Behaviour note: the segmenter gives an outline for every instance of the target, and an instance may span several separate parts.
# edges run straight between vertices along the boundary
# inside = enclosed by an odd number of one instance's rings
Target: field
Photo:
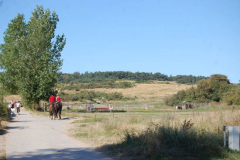
[[[88,143],[102,151],[114,157],[121,159],[146,159],[155,160],[190,159],[188,160],[209,159],[217,160],[224,159],[230,159],[235,160],[240,159],[240,154],[229,150],[223,147],[223,137],[222,126],[239,126],[240,122],[240,106],[227,106],[220,104],[213,104],[208,107],[197,108],[186,110],[176,110],[172,107],[166,106],[162,103],[165,96],[171,95],[180,90],[192,87],[191,85],[179,85],[175,83],[170,83],[157,82],[149,84],[136,84],[135,88],[121,89],[92,89],[107,92],[120,92],[127,96],[137,96],[137,99],[133,101],[115,102],[110,103],[120,105],[127,105],[128,109],[123,111],[113,112],[87,112],[83,104],[76,102],[64,102],[65,106],[67,103],[71,104],[71,110],[64,109],[62,114],[64,118],[71,119],[72,123],[68,125],[69,131],[69,135],[75,138]],[[149,108],[133,110],[131,104],[138,106],[145,104],[153,106]],[[48,112],[38,112],[38,114],[47,116]],[[79,91],[72,90],[67,92],[73,94]],[[9,96],[10,99],[14,97]],[[79,108],[80,105],[84,107]]]
[[[175,82],[167,82],[155,81],[151,81],[151,83],[149,84],[135,83],[135,86],[132,88],[121,89],[117,88],[111,89],[102,88],[94,89],[84,89],[90,91],[90,90],[95,91],[105,92],[108,93],[119,92],[123,94],[124,96],[129,97],[138,97],[133,101],[129,101],[127,102],[138,103],[146,103],[159,102],[163,102],[164,98],[170,95],[176,94],[179,91],[184,90],[193,86],[194,87],[196,86],[194,85],[178,84]],[[65,93],[72,94],[78,93],[81,91],[71,90],[64,90]]]
[[[220,104],[212,104],[208,107],[197,108],[190,110],[186,110],[176,111],[174,107],[164,106],[163,100],[166,96],[174,94],[182,90],[193,86],[187,85],[172,83],[155,82],[150,84],[136,84],[135,88],[121,89],[91,89],[95,91],[108,92],[120,92],[127,96],[134,96],[138,97],[135,101],[111,102],[117,106],[128,106],[128,109],[121,112],[87,112],[84,110],[84,104],[70,103],[72,107],[70,110],[64,110],[62,115],[71,119],[75,119],[69,126],[69,135],[86,142],[115,157],[122,159],[192,159],[240,159],[240,154],[237,152],[233,152],[223,147],[223,137],[222,126],[239,126],[240,122],[239,113],[240,106],[227,106]],[[146,104],[152,106],[152,108],[133,110],[131,106],[141,106]],[[67,92],[73,94],[79,91],[72,90]],[[83,107],[79,108],[81,104]]]
[[[143,110],[123,112],[85,112],[79,109],[63,110],[63,117],[73,120],[71,124],[69,124],[69,134],[75,138],[88,143],[102,151],[115,157],[122,159],[195,159],[217,159],[231,159],[236,160],[240,158],[239,152],[233,152],[223,148],[223,137],[222,126],[239,126],[240,122],[239,113],[240,106],[235,106],[234,111],[232,106],[224,106],[218,105],[205,108],[197,108],[190,110],[185,110],[179,111],[173,110],[165,111]],[[49,113],[40,113],[46,115]]]

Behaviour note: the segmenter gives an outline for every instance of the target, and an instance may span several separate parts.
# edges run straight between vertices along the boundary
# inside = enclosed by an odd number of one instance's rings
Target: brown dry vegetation
[[[115,92],[119,92],[123,94],[124,96],[129,97],[135,97],[136,95],[137,99],[136,98],[135,102],[163,102],[164,98],[170,95],[176,94],[179,91],[187,89],[193,86],[194,87],[196,86],[194,85],[178,84],[175,82],[168,82],[168,85],[166,82],[162,82],[156,81],[155,83],[149,84],[138,84],[137,82],[133,88],[119,89],[120,88],[109,89],[104,88],[90,89],[86,89],[84,90],[89,90],[103,92],[110,93]],[[72,94],[78,93],[81,91],[69,90],[64,90],[65,93]]]
[[[4,101],[13,101],[11,100],[21,101],[21,97],[18,95],[6,95],[8,96],[4,96]]]
[[[157,159],[161,157],[169,157],[165,159],[187,159],[189,155],[192,159],[227,159],[229,158],[235,160],[239,158],[238,154],[228,154],[223,150],[222,137],[223,134],[221,130],[222,126],[239,126],[239,109],[233,112],[230,106],[228,110],[224,110],[229,107],[221,107],[215,111],[210,111],[210,108],[203,112],[200,110],[176,111],[168,112],[155,112],[151,111],[145,112],[103,113],[94,113],[64,112],[64,116],[70,116],[74,115],[78,117],[82,117],[84,119],[75,121],[70,125],[75,125],[71,131],[71,135],[75,137],[99,147],[100,149],[113,148],[111,153],[118,157],[129,157],[134,156],[137,160],[136,156],[140,154],[142,156],[156,155]],[[189,146],[193,146],[199,149],[206,148],[201,152],[204,154],[204,158],[196,151]],[[175,148],[170,144],[164,142],[166,141],[171,141],[174,140]],[[187,145],[188,149],[184,150],[180,150],[182,145]],[[157,132],[161,129],[167,133],[163,136],[163,132]],[[158,141],[163,146],[158,146]],[[176,137],[177,139],[176,145],[175,142]],[[128,140],[125,138],[131,138]]]

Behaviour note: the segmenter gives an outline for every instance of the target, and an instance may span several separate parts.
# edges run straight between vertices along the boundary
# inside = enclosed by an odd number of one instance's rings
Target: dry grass
[[[184,122],[190,120],[194,125],[192,127],[201,130],[206,129],[212,132],[218,132],[220,128],[224,125],[234,125],[238,126],[240,119],[239,117],[240,111],[235,111],[233,114],[230,110],[228,111],[202,112],[164,112],[142,113],[108,113],[79,113],[79,116],[86,116],[87,114],[87,119],[95,119],[95,122],[91,120],[79,122],[74,123],[75,127],[78,128],[79,124],[85,124],[85,127],[81,127],[81,131],[85,132],[89,135],[86,140],[92,141],[91,138],[95,138],[99,135],[103,136],[103,139],[109,136],[107,141],[111,143],[115,143],[118,138],[119,140],[119,131],[129,130],[134,129],[137,131],[142,131],[147,129],[150,124],[159,124],[163,126],[169,126],[173,128],[177,128],[181,127]],[[99,141],[101,142],[95,141],[97,145],[101,143],[103,144],[108,143],[105,141]],[[68,113],[64,112],[65,115],[69,116],[74,113]],[[111,133],[110,136],[106,133]]]
[[[4,96],[4,101],[13,101],[11,100],[21,101],[21,97],[18,95],[6,95],[8,96]]]
[[[156,83],[150,84],[141,84],[136,83],[136,84],[133,88],[119,89],[106,89],[102,88],[96,89],[86,89],[89,90],[103,92],[110,93],[115,92],[119,92],[123,94],[124,96],[129,97],[135,97],[136,95],[137,99],[134,101],[137,102],[163,102],[163,99],[168,96],[171,95],[176,94],[178,91],[185,90],[193,86],[194,87],[196,86],[194,85],[178,84],[175,82],[168,82],[168,84],[158,81],[154,82]],[[74,94],[79,92],[81,91],[69,90],[63,91],[69,94]]]
[[[212,147],[216,146],[217,151],[211,151],[215,154],[222,145],[222,126],[239,126],[240,122],[240,111],[236,109],[233,113],[232,110],[224,110],[199,112],[193,110],[190,112],[181,111],[177,112],[158,112],[140,113],[136,112],[126,113],[80,113],[79,116],[84,116],[89,120],[80,122],[73,123],[75,129],[72,134],[78,138],[94,145],[102,149],[106,147],[103,146],[113,147],[115,151],[127,154],[133,152],[137,154],[144,153],[141,149],[143,149],[133,145],[132,147],[123,148],[119,147],[126,143],[135,143],[141,146],[148,146],[147,151],[148,156],[151,152],[160,153],[161,151],[155,152],[158,150],[155,142],[165,144],[165,140],[171,141],[174,137],[176,133],[179,134],[180,141],[177,145],[181,145],[181,141],[185,143],[190,143],[187,145],[192,145],[190,140],[185,138],[193,137],[193,143],[199,139],[204,142],[199,142],[199,147],[203,146],[208,147],[208,143],[213,140],[209,147],[212,150]],[[165,132],[166,132],[169,139],[165,138],[160,139],[163,142],[159,142],[159,133],[157,132],[159,127]],[[168,153],[164,153],[166,157],[169,154],[173,156],[179,156],[179,153],[174,148]],[[183,130],[189,130],[188,136],[184,135],[185,131]],[[127,149],[135,148],[135,151],[124,151]],[[211,153],[207,152],[206,155],[211,157]],[[222,152],[221,156],[229,156]],[[139,143],[139,141],[143,141],[140,143],[148,143],[144,145]],[[186,155],[183,150],[181,154]],[[189,146],[187,150],[192,150]],[[64,114],[72,114],[66,112]],[[194,147],[198,147],[195,144]],[[172,146],[165,146],[168,147]]]

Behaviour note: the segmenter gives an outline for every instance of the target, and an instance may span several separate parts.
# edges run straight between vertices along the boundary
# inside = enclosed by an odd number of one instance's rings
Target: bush
[[[210,102],[213,101],[217,102],[222,101],[225,94],[228,93],[228,94],[227,98],[225,95],[225,101],[226,101],[230,104],[240,104],[239,99],[236,98],[238,97],[233,95],[238,92],[240,91],[230,91],[233,93],[229,93],[229,90],[232,86],[226,76],[222,75],[220,75],[214,74],[216,75],[211,75],[211,77],[210,78],[198,81],[197,86],[196,88],[192,87],[184,91],[180,91],[176,94],[165,99],[165,104],[171,106],[177,105],[182,101],[190,101],[200,103]]]
[[[183,100],[184,99],[180,99],[179,94],[174,94],[176,95],[170,96],[165,98],[164,101],[167,106],[175,106],[181,104],[181,103]]]
[[[240,86],[232,86],[232,88],[226,93],[225,94],[223,98],[223,101],[227,103],[229,105],[240,105]]]
[[[0,102],[0,121],[3,120],[7,120],[8,119],[10,114],[10,110],[5,103]]]
[[[224,153],[223,151],[224,149],[222,146],[222,133],[214,134],[205,130],[199,130],[192,127],[194,125],[190,121],[184,121],[181,127],[160,126],[156,124],[149,127],[148,129],[141,132],[140,133],[133,130],[126,130],[121,138],[122,142],[113,146],[113,150],[117,148],[122,152],[120,153],[128,157],[128,156],[135,157],[142,157],[142,159],[147,159],[143,157],[147,157],[149,159],[155,159],[157,156],[159,160],[162,157],[169,157],[166,159],[207,159],[211,157],[222,157]]]

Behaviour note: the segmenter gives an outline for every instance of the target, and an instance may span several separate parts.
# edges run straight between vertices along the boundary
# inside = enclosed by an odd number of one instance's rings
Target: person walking
[[[10,103],[9,101],[8,108],[11,109],[12,105],[11,101]]]
[[[19,100],[16,104],[17,109],[17,113],[20,114],[20,110],[21,104]]]
[[[11,114],[14,114],[15,112],[15,107],[14,109],[15,103],[15,102],[16,101],[12,100],[11,105]]]

